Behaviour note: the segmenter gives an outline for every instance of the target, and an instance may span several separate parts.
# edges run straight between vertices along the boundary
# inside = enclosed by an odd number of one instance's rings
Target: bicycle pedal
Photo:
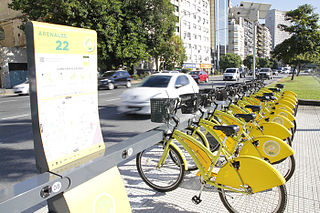
[[[195,195],[194,197],[193,195],[192,202],[195,203],[197,205],[198,204],[203,200],[199,198],[201,197]]]

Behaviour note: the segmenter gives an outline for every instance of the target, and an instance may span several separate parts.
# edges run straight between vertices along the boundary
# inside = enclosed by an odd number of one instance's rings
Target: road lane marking
[[[23,114],[21,115],[13,116],[2,118],[0,118],[0,120],[7,120],[19,118],[26,117],[30,116],[30,114]]]
[[[111,99],[105,100],[103,100],[108,102],[109,101],[120,100],[120,98],[114,98],[116,99]]]

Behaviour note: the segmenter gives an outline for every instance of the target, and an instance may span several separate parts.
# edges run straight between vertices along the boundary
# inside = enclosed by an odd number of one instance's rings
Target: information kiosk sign
[[[96,31],[72,27],[36,22],[29,22],[26,27],[27,39],[28,62],[30,75],[30,94],[33,125],[34,143],[37,167],[42,172],[50,171],[65,165],[88,155],[105,149],[100,126],[98,110],[97,79],[97,36]]]

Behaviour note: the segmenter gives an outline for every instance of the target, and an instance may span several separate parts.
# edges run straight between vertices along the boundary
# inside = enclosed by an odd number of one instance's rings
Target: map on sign
[[[30,72],[31,80],[30,90],[31,98],[31,107],[33,118],[33,131],[37,133],[35,136],[35,144],[37,167],[44,168],[51,170],[59,167],[105,148],[101,131],[98,110],[97,79],[97,36],[96,31],[72,27],[35,22],[27,23],[28,59],[28,63],[31,64]],[[30,51],[33,53],[30,59],[29,57]],[[39,159],[45,157],[45,160]],[[39,151],[43,153],[38,154]]]

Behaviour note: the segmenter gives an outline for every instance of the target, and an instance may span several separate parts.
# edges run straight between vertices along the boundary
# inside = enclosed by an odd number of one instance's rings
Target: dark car
[[[192,71],[189,73],[195,81],[199,84],[201,82],[209,82],[209,78],[208,74],[204,71]]]
[[[107,71],[100,76],[99,78],[98,85],[98,89],[107,89],[111,90],[119,86],[122,86],[131,87],[131,75],[125,70],[118,70],[116,71]]]

